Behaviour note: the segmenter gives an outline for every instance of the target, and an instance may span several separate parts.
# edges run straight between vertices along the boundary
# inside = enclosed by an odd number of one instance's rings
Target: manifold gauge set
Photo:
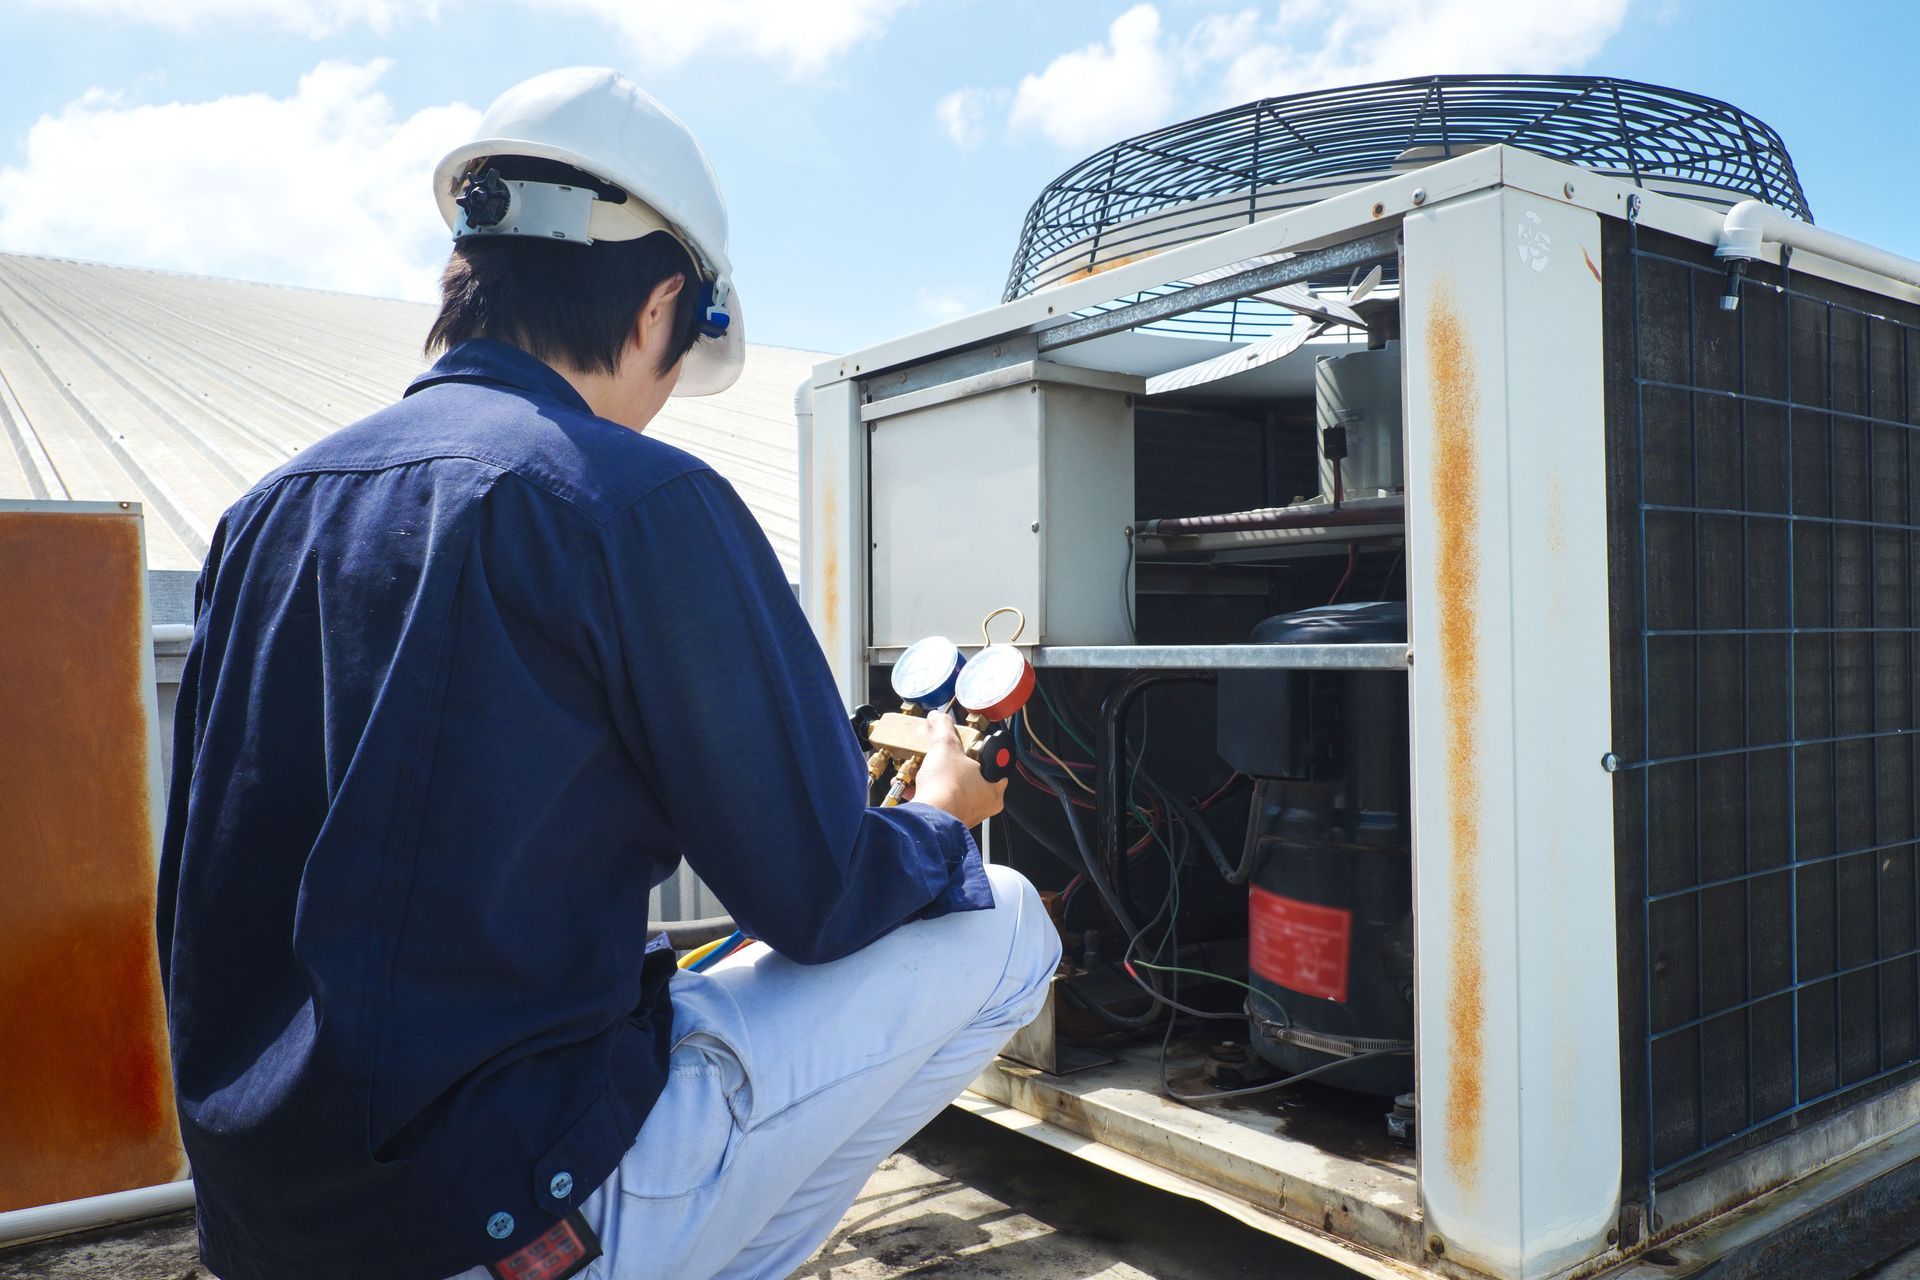
[[[884,712],[862,705],[853,715],[853,725],[866,752],[870,783],[877,783],[892,774],[882,805],[895,806],[904,799],[931,744],[926,715],[953,707],[961,750],[978,762],[988,782],[1007,778],[1015,762],[1012,722],[1034,691],[1036,673],[1016,643],[1026,622],[1017,608],[997,609],[982,622],[982,646],[969,657],[947,636],[925,637],[906,648],[891,670],[891,687],[901,702],[897,711]],[[1011,613],[1019,624],[1009,641],[994,643],[989,630],[993,620]]]

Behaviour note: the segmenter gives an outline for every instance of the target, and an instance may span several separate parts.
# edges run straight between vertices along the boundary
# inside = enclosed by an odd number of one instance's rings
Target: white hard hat
[[[631,239],[665,230],[687,249],[702,279],[702,334],[684,361],[674,395],[709,395],[726,389],[738,378],[745,354],[744,322],[727,255],[727,218],[723,197],[703,149],[681,120],[627,78],[611,69],[579,67],[549,71],[510,88],[488,108],[474,140],[453,150],[436,166],[435,199],[456,241],[472,236],[510,235],[560,239],[584,244]],[[551,160],[576,168],[627,194],[613,201],[594,191],[549,182],[509,181],[472,172],[476,160],[496,156],[520,156]]]

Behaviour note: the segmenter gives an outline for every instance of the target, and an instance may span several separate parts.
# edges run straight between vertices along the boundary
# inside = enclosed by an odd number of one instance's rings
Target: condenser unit
[[[1920,265],[1817,229],[1778,135],[1725,103],[1614,79],[1441,77],[1269,100],[1120,143],[1061,176],[1029,214],[1002,306],[817,367],[803,442],[804,600],[850,706],[882,700],[889,662],[924,630],[971,644],[979,614],[1012,603],[1047,620],[1024,637],[1040,686],[1019,727],[1022,769],[988,845],[1046,889],[1067,946],[1053,1001],[963,1105],[1375,1274],[1554,1278],[1716,1259],[1732,1274],[1817,1275],[1817,1237],[1774,1229],[1813,1206],[1897,1205],[1876,1226],[1920,1235],[1920,772]]]

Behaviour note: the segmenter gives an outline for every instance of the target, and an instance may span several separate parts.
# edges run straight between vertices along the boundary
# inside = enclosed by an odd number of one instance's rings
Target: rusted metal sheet
[[[155,694],[140,514],[125,504],[0,504],[0,712],[0,1023],[7,1035],[0,1061],[0,1212],[171,1181],[185,1173],[171,1089],[154,930],[157,756]]]
[[[1447,1002],[1451,1043],[1448,1113],[1443,1131],[1447,1157],[1463,1184],[1472,1185],[1480,1167],[1483,1110],[1482,1065],[1485,1055],[1485,979],[1478,893],[1481,815],[1479,602],[1479,502],[1475,431],[1480,403],[1472,345],[1463,327],[1449,287],[1436,286],[1427,312],[1428,354],[1426,374],[1432,388],[1434,467],[1429,485],[1434,510],[1447,513],[1438,523],[1435,586],[1439,607],[1439,653],[1445,697],[1445,733],[1452,891],[1448,921],[1452,962]]]

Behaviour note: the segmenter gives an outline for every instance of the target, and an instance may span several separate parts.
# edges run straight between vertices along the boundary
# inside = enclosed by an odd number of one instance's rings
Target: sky
[[[1842,0],[1815,10],[1784,0],[1162,0],[387,0],[0,0],[0,249],[429,301],[449,244],[429,191],[434,161],[471,135],[488,100],[515,81],[559,65],[619,66],[682,117],[703,141],[729,199],[734,267],[752,340],[842,354],[997,302],[1025,211],[1049,178],[1122,136],[1259,97],[1431,72],[1610,73],[1730,100],[1775,126],[1792,152],[1820,225],[1920,258],[1914,50],[1920,47],[1920,5],[1907,0]]]

